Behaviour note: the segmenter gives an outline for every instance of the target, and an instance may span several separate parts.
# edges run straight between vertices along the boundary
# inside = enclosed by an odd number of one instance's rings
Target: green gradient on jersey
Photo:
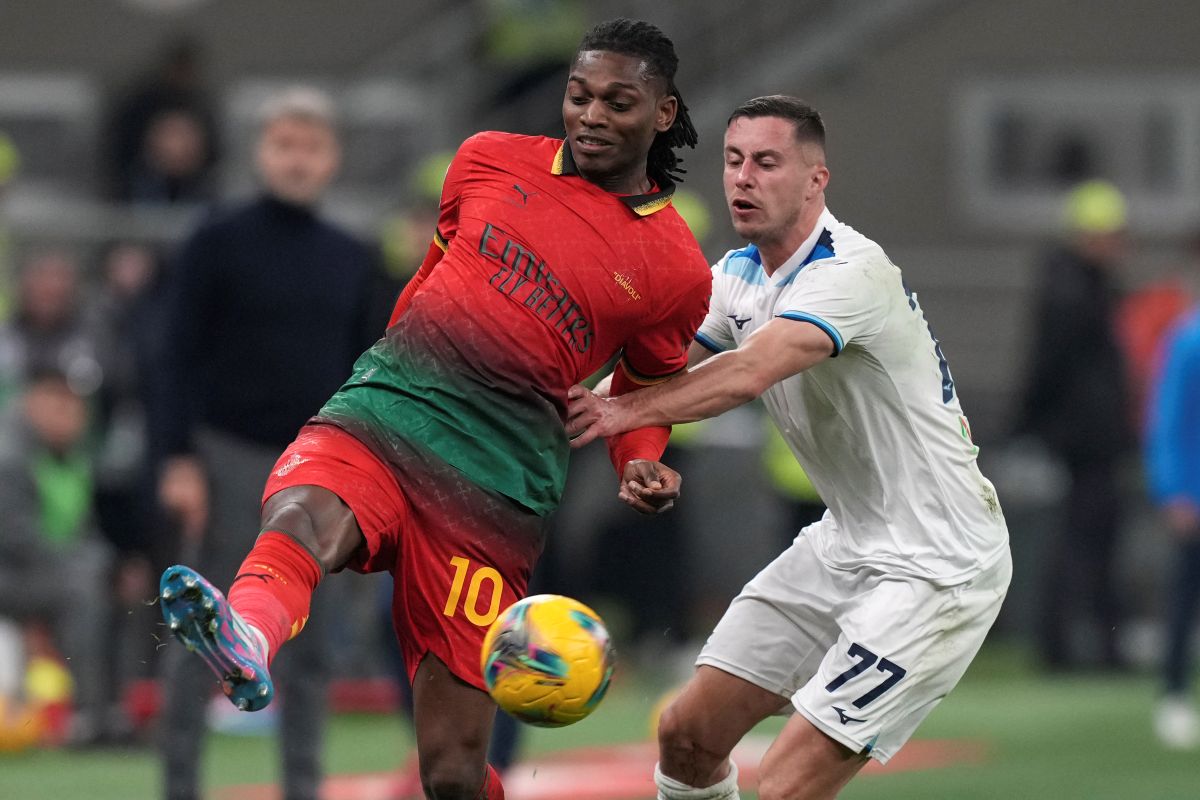
[[[433,331],[409,325],[403,335],[389,335],[364,353],[356,363],[351,377],[326,404],[317,416],[353,429],[367,426],[377,445],[387,451],[396,439],[420,444],[482,486],[504,495],[542,516],[558,507],[565,481],[568,446],[557,408],[525,382],[508,381],[469,365]]]

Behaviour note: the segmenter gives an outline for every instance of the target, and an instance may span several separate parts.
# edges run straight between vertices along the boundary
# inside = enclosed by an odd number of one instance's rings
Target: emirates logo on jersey
[[[643,296],[633,287],[630,277],[614,271],[613,278],[617,285],[624,289],[629,296],[634,300],[640,300]]]

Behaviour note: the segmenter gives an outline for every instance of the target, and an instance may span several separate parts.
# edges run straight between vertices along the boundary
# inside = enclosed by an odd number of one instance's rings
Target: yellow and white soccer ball
[[[542,727],[561,727],[581,720],[595,709],[607,691],[615,664],[615,653],[608,633],[600,617],[584,604],[562,595],[543,594],[528,597],[512,605],[495,620],[486,634],[481,655],[483,678],[490,694],[499,707],[523,722]]]

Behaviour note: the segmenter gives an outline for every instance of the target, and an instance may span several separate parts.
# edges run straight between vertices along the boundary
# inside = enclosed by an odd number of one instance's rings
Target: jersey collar
[[[675,183],[664,175],[657,178],[658,190],[646,194],[628,195],[616,195],[617,198],[639,216],[648,216],[670,205],[675,189]],[[550,170],[552,175],[579,175],[568,145],[564,140],[556,153]]]
[[[804,266],[814,261],[835,256],[832,244],[831,231],[839,222],[826,207],[821,213],[813,229],[809,235],[793,254],[770,276],[769,281],[776,284],[790,283]]]

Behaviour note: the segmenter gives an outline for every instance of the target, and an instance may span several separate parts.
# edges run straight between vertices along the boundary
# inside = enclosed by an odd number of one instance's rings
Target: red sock
[[[504,800],[505,796],[499,774],[490,764],[487,767],[487,772],[484,784],[480,792],[476,797],[476,800]]]
[[[242,617],[266,636],[271,660],[283,643],[301,632],[308,618],[312,593],[322,576],[322,567],[307,550],[286,534],[270,531],[261,535],[239,569],[228,594],[229,601]]]

